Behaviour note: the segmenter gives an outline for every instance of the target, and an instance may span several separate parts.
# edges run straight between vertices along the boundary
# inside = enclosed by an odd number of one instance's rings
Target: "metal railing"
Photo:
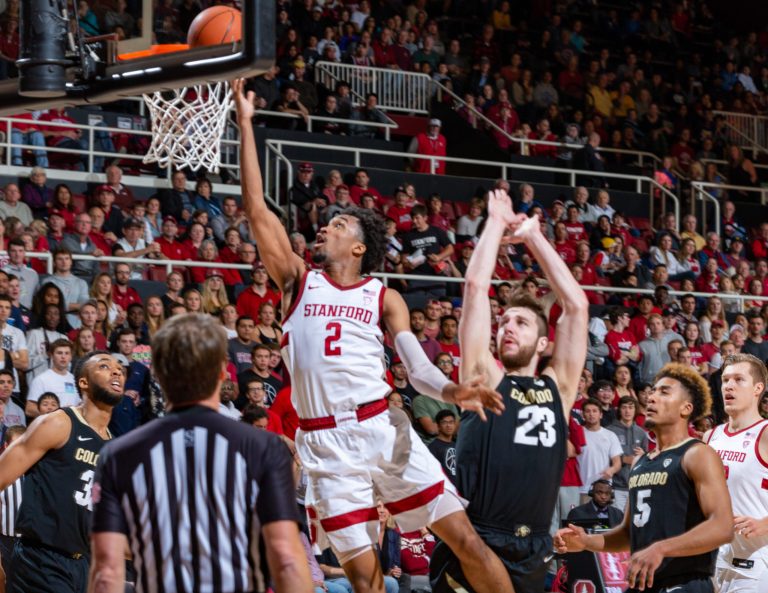
[[[373,128],[374,130],[383,129],[385,140],[390,140],[391,134],[391,130],[397,128],[398,124],[383,114],[389,120],[386,123],[357,120],[350,118],[337,118],[314,115],[309,115],[305,118],[301,115],[268,110],[258,110],[255,118],[264,117],[275,117],[304,120],[307,125],[307,132],[313,132],[317,122],[325,122],[339,124],[350,128],[357,127],[362,127]]]
[[[141,162],[144,157],[140,155],[118,152],[108,152],[95,149],[98,133],[120,134],[152,138],[152,131],[127,129],[102,125],[87,125],[83,124],[39,121],[13,117],[4,117],[0,120],[0,124],[5,133],[5,137],[0,143],[0,149],[4,150],[3,165],[22,175],[29,171],[28,167],[12,164],[12,149],[16,148],[22,151],[43,151],[50,157],[51,154],[61,154],[79,156],[81,161],[85,160],[87,164],[85,173],[100,173],[94,170],[94,161],[97,156],[108,160],[128,160]],[[13,142],[11,131],[14,123],[22,123],[25,127],[32,126],[40,130],[48,128],[75,129],[88,138],[88,149],[70,149],[47,145],[41,146],[30,144]],[[239,140],[221,138],[222,152],[233,149],[236,153],[239,146]],[[221,167],[235,172],[239,171],[239,163],[230,163],[222,162]],[[166,169],[166,177],[170,181],[173,171],[170,167]]]
[[[438,100],[442,100],[442,94],[446,94],[452,98],[454,111],[458,111],[457,106],[471,111],[474,116],[483,122],[485,126],[503,135],[506,139],[519,145],[519,154],[530,154],[529,147],[538,145],[545,146],[553,146],[561,150],[578,150],[584,148],[583,144],[574,144],[558,141],[549,141],[532,139],[511,134],[501,128],[498,124],[470,105],[454,92],[436,80],[432,80],[432,84],[436,87]],[[654,170],[663,163],[660,158],[651,152],[635,150],[619,149],[601,146],[597,150],[601,153],[624,154],[635,156],[639,167],[644,167],[647,161],[653,164]]]
[[[736,112],[732,112],[715,110],[712,114],[722,116],[731,133],[731,138],[732,142],[741,146],[745,141],[751,150],[757,150],[768,153],[768,117]]]
[[[720,202],[719,197],[712,194],[709,190],[714,189],[719,193],[723,191],[734,190],[742,192],[759,194],[760,198],[760,203],[765,206],[768,201],[768,187],[736,186],[738,185],[721,184],[708,182],[692,181],[691,183],[694,199],[692,205],[694,210],[697,203],[701,203],[702,209],[701,220],[704,228],[707,228],[707,203],[714,203],[715,218],[714,225],[716,234],[720,234]],[[730,200],[735,196],[729,195]]]
[[[342,81],[347,82],[357,103],[364,102],[369,93],[375,93],[377,97],[377,107],[381,110],[425,114],[429,113],[432,94],[431,89],[432,78],[427,74],[382,68],[358,66],[351,64],[328,62],[318,62],[315,67],[315,81],[331,89],[335,88],[336,83]]]
[[[430,171],[434,174],[439,160],[449,163],[458,163],[497,168],[501,178],[508,179],[510,172],[516,170],[550,172],[568,176],[571,187],[576,187],[578,177],[598,177],[606,179],[617,179],[630,180],[635,183],[635,192],[642,194],[647,192],[649,199],[649,219],[654,220],[654,195],[664,196],[672,201],[677,223],[680,219],[680,199],[653,179],[645,176],[603,172],[596,172],[547,166],[518,163],[485,161],[481,160],[425,155],[418,155],[418,159],[430,161]],[[268,139],[265,144],[265,171],[275,169],[265,181],[265,193],[284,210],[290,210],[288,192],[283,192],[281,181],[280,166],[277,159],[286,165],[286,177],[291,183],[294,178],[293,166],[283,153],[283,147],[302,148],[317,148],[315,144],[279,139]],[[413,159],[415,154],[356,147],[334,146],[333,151],[352,153],[353,157],[352,167],[360,168],[363,155],[371,155],[395,157],[403,159]],[[666,210],[666,200],[662,199],[662,215]]]
[[[240,264],[186,260],[154,260],[143,258],[133,258],[121,256],[106,256],[98,257],[86,255],[73,254],[72,258],[76,261],[96,261],[112,263],[124,263],[143,266],[152,265],[165,267],[168,274],[174,267],[231,269],[238,270],[252,270],[252,264]],[[439,282],[449,284],[462,284],[466,282],[466,278],[427,276],[423,275],[375,272],[369,275],[380,279],[386,287],[393,280]],[[739,301],[741,312],[745,309],[744,305],[746,301],[768,302],[768,295],[746,295],[731,293],[711,293],[670,290],[669,294],[673,296],[682,296],[686,294],[691,294],[698,298],[706,298],[717,296],[722,299]],[[597,285],[581,285],[582,290],[591,292],[634,295],[645,294],[654,295],[654,289],[619,287]],[[47,273],[52,274],[53,257],[51,253],[45,252],[27,252],[27,257],[46,261]],[[500,284],[508,281],[500,280],[491,280],[492,284]]]

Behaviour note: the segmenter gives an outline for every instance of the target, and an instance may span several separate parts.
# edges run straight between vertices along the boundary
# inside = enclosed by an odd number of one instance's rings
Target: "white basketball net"
[[[144,163],[158,163],[161,167],[190,168],[194,171],[202,168],[215,173],[219,173],[220,159],[220,144],[225,131],[228,114],[233,105],[232,92],[227,82],[220,82],[211,84],[206,83],[169,91],[144,94],[143,98],[149,109],[153,134],[151,144],[143,160]]]

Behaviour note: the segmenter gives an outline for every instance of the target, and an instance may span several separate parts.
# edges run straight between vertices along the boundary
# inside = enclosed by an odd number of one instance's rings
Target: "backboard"
[[[165,5],[170,13],[172,3],[149,0],[89,0],[92,15],[75,16],[77,0],[59,0],[61,17],[69,19],[69,32],[66,47],[66,86],[58,96],[37,97],[20,95],[18,77],[0,82],[0,115],[11,115],[36,110],[58,107],[105,103],[148,92],[177,88],[200,82],[216,82],[240,76],[250,77],[265,72],[275,61],[275,4],[268,0],[244,0],[219,3],[233,5],[242,11],[242,40],[233,44],[194,48],[178,47],[176,51],[164,52],[170,43],[186,41],[186,30],[178,24],[188,24],[188,19],[180,19],[177,12],[171,19],[177,27],[168,27],[169,21],[161,11]],[[74,31],[84,31],[83,23],[86,17],[100,24],[103,35],[76,35]],[[109,25],[119,21],[121,16],[136,24],[125,39],[120,39],[122,31],[115,26],[109,29]],[[30,47],[30,35],[24,35],[25,12],[21,11],[21,59],[25,56],[25,49]],[[58,4],[45,2],[46,6]],[[35,0],[23,0],[32,4]]]

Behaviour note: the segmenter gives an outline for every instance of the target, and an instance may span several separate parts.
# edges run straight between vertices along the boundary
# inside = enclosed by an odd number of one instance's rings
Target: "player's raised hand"
[[[555,551],[560,554],[578,552],[585,550],[587,546],[587,535],[584,529],[570,523],[567,527],[559,529],[556,533],[553,539],[553,543]]]
[[[513,209],[511,199],[505,190],[500,189],[492,190],[488,193],[488,212],[489,218],[501,221],[506,225],[513,225],[520,215],[516,214]]]
[[[504,411],[504,406],[501,395],[493,389],[490,388],[485,385],[486,377],[478,376],[469,380],[456,384],[449,384],[443,392],[445,401],[458,405],[461,409],[472,411],[478,414],[484,422],[488,419],[485,414],[485,408],[498,415]]]
[[[653,586],[654,574],[664,560],[664,554],[657,544],[653,544],[648,547],[633,554],[630,559],[627,579],[630,588],[636,589],[642,591]]]
[[[253,117],[255,113],[255,109],[254,105],[256,96],[254,91],[245,91],[245,85],[246,83],[244,78],[237,78],[230,82],[233,93],[233,98],[237,114],[237,118],[239,123],[250,121]]]

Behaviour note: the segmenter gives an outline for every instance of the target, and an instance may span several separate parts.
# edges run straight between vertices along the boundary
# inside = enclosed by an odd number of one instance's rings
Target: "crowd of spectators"
[[[516,15],[508,1],[481,4],[484,19],[473,38],[459,35],[451,23],[468,16],[463,2],[397,4],[362,0],[359,4],[278,2],[278,62],[251,83],[263,108],[347,117],[350,125],[327,124],[323,133],[370,134],[353,120],[381,121],[374,94],[358,109],[352,109],[348,84],[327,90],[312,83],[313,68],[321,59],[427,73],[464,97],[466,102],[514,136],[586,144],[582,152],[531,144],[529,154],[560,159],[622,160],[599,146],[652,151],[665,160],[658,178],[673,187],[687,177],[756,185],[758,172],[738,147],[729,145],[723,122],[711,112],[720,107],[755,114],[766,111],[768,34],[723,39],[705,2],[677,3],[669,14],[656,5],[631,6],[625,13],[584,5],[575,1]],[[184,171],[174,172],[171,186],[144,201],[136,199],[114,163],[106,167],[107,182],[83,197],[47,181],[44,150],[31,153],[36,165],[25,184],[7,183],[0,206],[0,408],[5,428],[78,401],[70,368],[75,359],[95,349],[111,348],[127,369],[126,393],[109,428],[118,436],[164,413],[163,393],[152,375],[151,338],[168,317],[194,311],[217,316],[229,334],[230,376],[222,391],[222,412],[293,440],[298,422],[290,401],[290,381],[281,364],[281,294],[271,285],[236,197],[213,195],[210,179],[197,178],[192,191]],[[569,432],[573,452],[563,482],[555,524],[579,503],[592,504],[609,518],[599,481],[611,482],[617,507],[626,499],[626,474],[634,454],[655,444],[642,425],[652,377],[669,360],[692,366],[711,382],[715,403],[713,416],[689,428],[695,436],[725,419],[719,385],[723,357],[743,351],[767,360],[768,222],[753,229],[738,217],[739,194],[722,195],[721,235],[704,230],[692,214],[679,221],[670,213],[641,225],[611,206],[611,188],[576,187],[568,198],[543,206],[533,184],[512,185],[501,178],[492,185],[513,195],[516,211],[539,217],[543,230],[581,285],[605,287],[586,291],[593,307],[588,355]],[[290,192],[296,215],[289,221],[292,250],[312,266],[310,247],[316,231],[349,204],[378,210],[387,220],[389,241],[384,270],[407,275],[389,285],[409,297],[411,329],[432,361],[446,375],[456,380],[462,352],[456,333],[461,317],[461,287],[444,278],[462,278],[485,219],[486,203],[481,195],[464,204],[418,194],[412,183],[381,189],[367,169],[357,169],[347,184],[339,170],[319,180],[312,163],[302,163]],[[404,409],[449,476],[455,475],[453,442],[460,428],[459,410],[417,393],[396,353],[386,344],[392,405]],[[529,252],[505,240],[499,249],[492,302],[494,324],[515,290],[529,291],[547,305],[552,332],[560,313]],[[424,590],[433,538],[428,532],[398,533],[382,508],[381,562],[387,576]],[[157,41],[174,41],[203,6],[187,0],[155,6]],[[123,0],[97,17],[93,4],[80,0],[80,23],[84,30],[136,32],[136,25],[119,19],[134,13]],[[316,559],[307,551],[317,586],[327,591],[346,590],[338,565],[329,554]],[[141,258],[141,263],[100,263],[105,254]],[[34,252],[51,252],[54,272],[49,275]],[[0,21],[6,29],[18,1],[9,0]],[[152,263],[160,258],[180,262],[171,273]],[[694,36],[713,38],[712,47],[697,52]],[[517,152],[520,146],[495,133],[499,147]],[[42,134],[42,145],[76,138]],[[724,157],[730,161],[725,170],[703,162]],[[20,131],[28,144],[37,145],[33,128]],[[206,261],[214,266],[185,268],[183,261]],[[481,125],[472,110],[460,109],[470,123]],[[216,264],[246,264],[243,270],[218,268]]]

